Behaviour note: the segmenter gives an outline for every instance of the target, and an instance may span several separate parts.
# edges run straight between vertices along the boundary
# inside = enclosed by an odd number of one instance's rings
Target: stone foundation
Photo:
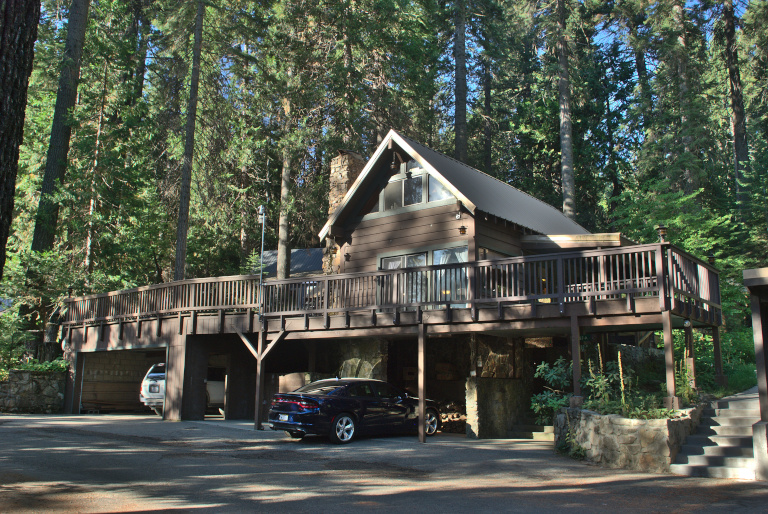
[[[31,371],[11,370],[7,381],[0,383],[0,412],[19,413],[41,413],[50,414],[63,412],[66,373],[35,372]]]
[[[703,405],[686,411],[686,416],[682,418],[645,420],[627,419],[617,415],[601,415],[592,411],[570,408],[562,409],[555,418],[555,445],[575,443],[584,450],[586,460],[611,468],[619,468],[647,472],[662,473],[670,471],[670,466],[687,436],[694,432],[699,423]]]
[[[466,434],[468,438],[479,439],[490,439],[507,438],[510,426],[523,423],[527,412],[529,400],[528,389],[524,381],[515,379],[479,378],[469,377],[466,383]]]

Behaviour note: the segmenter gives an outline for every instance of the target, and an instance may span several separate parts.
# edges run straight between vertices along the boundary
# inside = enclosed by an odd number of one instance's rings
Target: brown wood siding
[[[492,249],[513,256],[517,256],[522,255],[521,242],[521,233],[518,228],[510,223],[506,224],[502,221],[485,220],[482,214],[476,221],[476,240],[477,246]]]
[[[459,234],[459,227],[463,225],[469,227],[474,220],[465,212],[462,220],[455,220],[456,205],[448,205],[408,212],[349,224],[344,228],[347,235],[341,254],[348,253],[350,257],[347,262],[342,256],[342,273],[373,271],[378,269],[378,256],[384,253],[402,250],[403,252],[424,247],[444,244],[448,245],[466,242],[469,236]]]

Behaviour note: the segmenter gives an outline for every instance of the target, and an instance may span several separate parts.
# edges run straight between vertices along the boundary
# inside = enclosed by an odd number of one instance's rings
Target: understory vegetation
[[[605,414],[616,414],[633,419],[659,419],[676,417],[680,412],[663,407],[663,400],[666,395],[665,368],[663,356],[636,360],[632,365],[619,349],[615,357],[608,360],[603,356],[599,345],[583,345],[581,389],[583,400],[582,408]],[[751,338],[740,337],[732,340],[732,344],[723,349],[723,373],[728,379],[727,386],[719,385],[716,381],[713,350],[709,336],[694,331],[694,348],[695,388],[692,383],[692,377],[686,364],[688,356],[682,334],[675,337],[675,381],[676,393],[683,407],[691,406],[708,397],[721,397],[743,391],[756,385],[753,342]],[[569,406],[572,395],[573,364],[561,356],[553,363],[542,362],[538,365],[534,376],[546,383],[544,391],[531,397],[531,407],[537,423],[548,425],[552,423],[555,415],[561,408]]]

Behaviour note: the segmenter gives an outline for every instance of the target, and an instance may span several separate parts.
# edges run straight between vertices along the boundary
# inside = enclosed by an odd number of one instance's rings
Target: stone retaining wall
[[[685,417],[674,419],[663,419],[645,420],[629,419],[616,415],[601,415],[596,412],[574,408],[565,408],[555,417],[555,447],[563,442],[568,444],[570,430],[570,440],[580,446],[584,451],[586,460],[611,468],[621,468],[646,472],[664,473],[670,471],[670,466],[687,436],[694,432],[700,421],[703,405],[685,411]]]
[[[62,413],[65,388],[65,373],[38,372],[15,370],[11,370],[7,381],[0,382],[0,412],[19,413]]]

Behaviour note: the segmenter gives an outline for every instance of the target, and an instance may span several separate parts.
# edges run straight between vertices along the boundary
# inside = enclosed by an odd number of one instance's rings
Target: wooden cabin
[[[656,330],[663,331],[669,407],[676,405],[672,330],[712,329],[719,360],[719,281],[717,269],[665,241],[639,246],[616,233],[593,234],[542,201],[391,130],[368,161],[352,152],[340,151],[331,164],[329,218],[319,235],[325,246],[322,274],[259,283],[256,275],[188,280],[70,299],[65,324],[67,353],[75,365],[67,401],[69,410],[79,410],[78,376],[88,375],[90,354],[106,351],[167,352],[166,419],[201,419],[204,415],[204,389],[197,378],[212,360],[228,369],[227,416],[263,418],[263,397],[278,386],[275,376],[298,372],[309,379],[324,376],[365,376],[385,379],[420,395],[440,400],[466,413],[468,436],[503,437],[512,426],[526,421],[535,363],[564,355],[574,360],[574,393],[579,397],[580,357],[586,346],[606,343],[608,334],[625,333],[637,342]]]

